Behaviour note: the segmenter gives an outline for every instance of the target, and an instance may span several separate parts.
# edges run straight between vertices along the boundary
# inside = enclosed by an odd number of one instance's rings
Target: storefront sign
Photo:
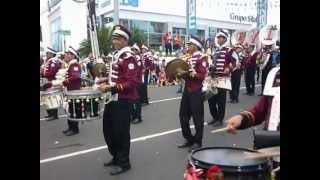
[[[196,0],[188,0],[189,4],[188,15],[188,21],[189,19],[188,24],[189,34],[195,34],[196,32]]]
[[[244,22],[251,23],[255,23],[257,20],[257,18],[253,16],[245,16],[237,15],[233,13],[230,14],[230,19],[235,21],[239,21],[240,23]]]

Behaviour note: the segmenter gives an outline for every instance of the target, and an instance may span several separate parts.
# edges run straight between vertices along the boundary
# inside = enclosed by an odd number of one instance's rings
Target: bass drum
[[[270,176],[269,160],[267,158],[263,159],[245,159],[245,152],[255,152],[249,149],[230,147],[207,147],[205,148],[201,148],[197,150],[193,151],[190,157],[190,162],[198,168],[206,170],[213,165],[219,166],[223,172],[224,180],[269,180]]]

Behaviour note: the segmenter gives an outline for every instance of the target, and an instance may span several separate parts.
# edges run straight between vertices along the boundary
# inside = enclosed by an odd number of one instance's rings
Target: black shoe
[[[69,129],[64,130],[63,131],[62,130],[63,134],[65,134],[70,131],[72,130]]]
[[[194,144],[189,148],[189,152],[191,152],[202,147],[200,144],[196,143]]]
[[[239,103],[239,100],[235,100],[235,103]]]
[[[124,167],[118,166],[112,166],[112,168],[110,172],[110,175],[117,175],[125,172],[131,169],[131,165],[129,165]]]
[[[222,121],[218,121],[214,124],[212,125],[215,127],[222,126],[223,125]]]
[[[235,103],[235,100],[230,100],[229,103]]]
[[[45,119],[46,121],[50,121],[55,120],[55,117],[51,116],[47,117],[45,117]]]
[[[69,131],[64,135],[68,136],[72,136],[80,133],[78,132],[80,131],[75,131],[71,130]]]
[[[132,124],[137,124],[142,122],[142,119],[140,118],[136,118],[138,119],[134,119],[132,122]]]
[[[183,144],[178,145],[178,148],[184,148],[192,146],[194,144],[191,142],[186,142]]]
[[[218,121],[217,120],[213,120],[215,119],[211,120],[212,121],[208,122],[208,125],[214,124]]]
[[[110,160],[110,161],[103,164],[106,168],[107,167],[116,165],[116,163],[114,159]]]

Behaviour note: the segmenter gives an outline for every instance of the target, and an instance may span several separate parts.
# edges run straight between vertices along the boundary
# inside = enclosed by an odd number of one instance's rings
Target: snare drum
[[[50,88],[50,89],[41,92],[41,104],[45,105],[46,109],[56,109],[62,106],[63,100],[63,94],[61,89]]]
[[[67,110],[68,114],[68,118],[69,120],[78,121],[82,121],[97,120],[101,118],[100,111],[104,108],[101,106],[105,104],[101,102],[104,99],[99,91],[91,89],[83,89],[81,90],[74,90],[66,92],[66,96],[68,104]]]
[[[233,179],[242,180],[267,180],[270,176],[270,169],[268,163],[269,162],[267,158],[261,159],[245,159],[245,152],[254,152],[251,150],[241,148],[229,147],[207,147],[205,148],[201,148],[192,152],[189,161],[193,164],[198,168],[206,170],[213,165],[219,166],[223,172],[224,180],[235,180]]]
[[[276,157],[272,157],[272,169],[274,170],[272,170],[274,174],[276,180],[280,180],[280,156],[274,156]]]
[[[47,79],[45,78],[40,78],[40,87],[44,86],[47,82]]]

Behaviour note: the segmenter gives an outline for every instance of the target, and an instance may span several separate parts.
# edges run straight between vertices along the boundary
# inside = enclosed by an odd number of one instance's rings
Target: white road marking
[[[60,118],[64,118],[67,117],[67,114],[65,114],[57,116]],[[46,121],[46,118],[41,118],[40,121]]]
[[[85,150],[75,152],[58,156],[41,160],[40,159],[40,164],[41,164],[58,160],[67,158],[84,154],[91,152],[93,152],[101,150],[108,148],[108,146],[106,145],[102,146],[101,146]],[[149,139],[174,133],[181,131],[181,128],[176,129],[172,130],[171,130],[159,133],[149,135],[141,137],[136,138],[131,140],[131,142],[144,141],[148,139]],[[194,125],[191,125],[190,128],[194,128]],[[204,125],[207,125],[207,122],[204,122]]]
[[[54,157],[41,160],[40,159],[40,164],[41,164],[58,160],[63,159],[70,157],[76,156],[84,154],[91,152],[97,151],[108,148],[108,147],[106,144],[105,146],[101,146],[85,150],[79,151],[72,153],[67,154]],[[165,135],[181,131],[181,127],[177,129],[171,130],[159,133],[149,135],[137,138],[131,140],[131,142],[144,141],[148,139],[149,139]],[[181,97],[174,97],[176,98],[171,98],[153,101],[149,102],[151,103],[155,103],[172,100],[181,99]],[[58,117],[65,117],[68,115],[62,115]],[[194,124],[189,127],[194,128]],[[245,87],[241,87],[240,89],[245,89]],[[207,122],[205,122],[204,125],[207,125]],[[256,85],[256,87],[260,86],[262,85]],[[41,119],[40,120],[41,122]]]
[[[150,104],[157,103],[161,102],[174,100],[181,99],[181,96],[172,98],[157,100],[151,101],[149,102]],[[63,114],[65,115],[61,115],[60,114],[59,119],[60,117],[63,118],[67,117],[67,114]],[[47,119],[45,118],[41,118],[40,121],[44,121]],[[240,87],[240,90],[247,88],[245,87]],[[259,84],[257,85],[254,86],[256,87],[260,87],[261,85]]]

